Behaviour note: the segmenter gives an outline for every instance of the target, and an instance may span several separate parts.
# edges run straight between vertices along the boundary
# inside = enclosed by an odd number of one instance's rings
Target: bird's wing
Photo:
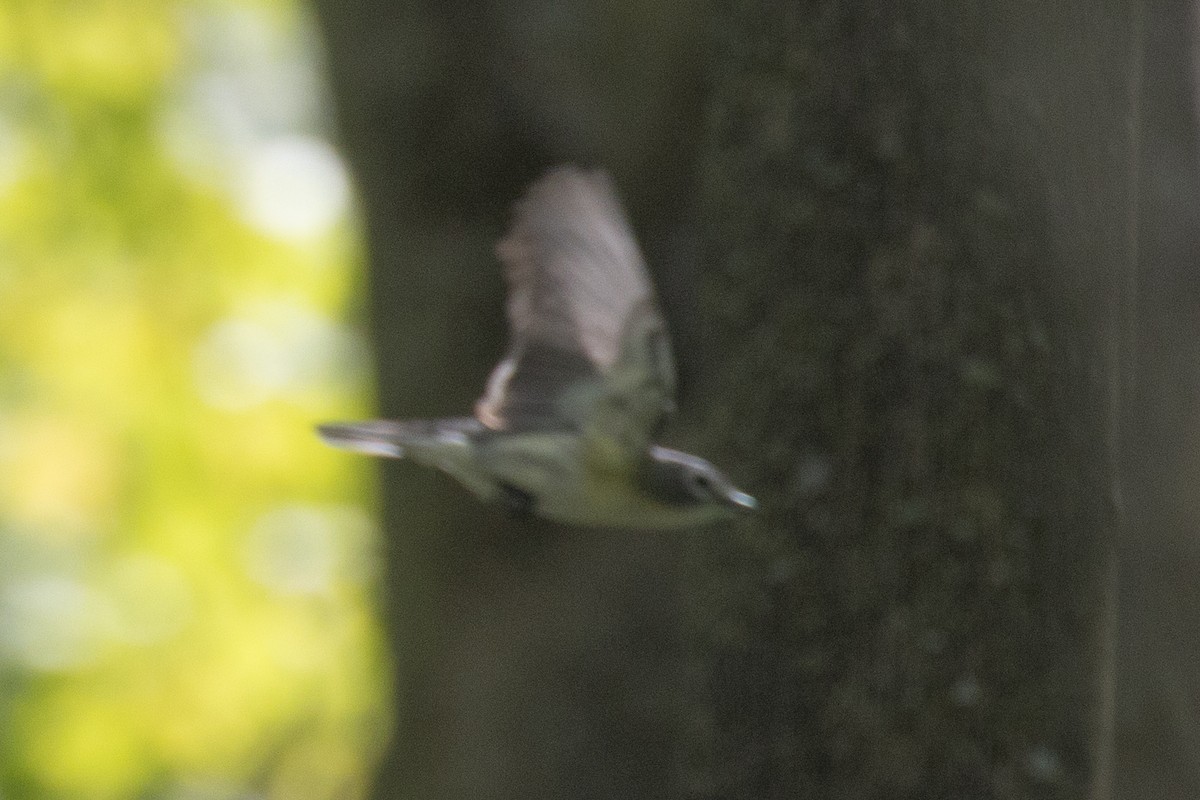
[[[586,172],[570,166],[556,168],[534,184],[516,207],[513,226],[496,250],[506,269],[511,348],[489,378],[487,390],[476,406],[476,416],[489,428],[519,430],[558,427],[577,428],[601,447],[639,455],[654,430],[674,404],[675,376],[667,332],[641,255],[610,178],[602,171]]]

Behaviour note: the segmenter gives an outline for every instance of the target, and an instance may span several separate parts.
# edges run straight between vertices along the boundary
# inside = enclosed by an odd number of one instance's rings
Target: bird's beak
[[[755,512],[759,510],[759,505],[757,500],[753,496],[737,490],[733,490],[728,493],[727,498],[728,503],[734,510],[742,512]]]

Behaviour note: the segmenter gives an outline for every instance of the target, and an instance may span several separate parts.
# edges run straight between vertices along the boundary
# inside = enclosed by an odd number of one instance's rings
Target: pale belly
[[[546,518],[576,525],[641,528],[678,528],[705,523],[715,518],[711,509],[669,506],[656,501],[637,489],[632,476],[589,467],[580,438],[568,433],[537,433],[494,437],[477,444],[481,465],[498,481],[518,489],[535,499],[535,513]]]

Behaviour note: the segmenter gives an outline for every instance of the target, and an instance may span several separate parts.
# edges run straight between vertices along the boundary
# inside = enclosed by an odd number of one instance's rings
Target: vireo
[[[562,165],[539,179],[517,205],[513,225],[496,250],[507,271],[510,348],[494,369],[473,416],[419,421],[375,421],[321,425],[319,435],[332,446],[378,456],[409,459],[447,472],[482,499],[500,501],[550,519],[578,525],[677,529],[756,509],[758,504],[703,458],[653,444],[650,438],[674,407],[675,373],[667,330],[634,235],[607,174]]]

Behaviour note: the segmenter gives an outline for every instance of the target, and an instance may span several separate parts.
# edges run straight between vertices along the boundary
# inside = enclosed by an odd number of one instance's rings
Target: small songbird
[[[696,525],[757,508],[757,503],[703,458],[653,444],[652,437],[674,407],[675,373],[667,331],[631,228],[607,174],[562,165],[539,179],[517,205],[513,225],[496,250],[506,269],[510,339],[508,353],[494,369],[473,416],[419,421],[373,421],[319,426],[321,438],[336,447],[383,457],[406,458],[447,472],[482,499],[504,501],[519,510],[575,525],[659,529]]]

